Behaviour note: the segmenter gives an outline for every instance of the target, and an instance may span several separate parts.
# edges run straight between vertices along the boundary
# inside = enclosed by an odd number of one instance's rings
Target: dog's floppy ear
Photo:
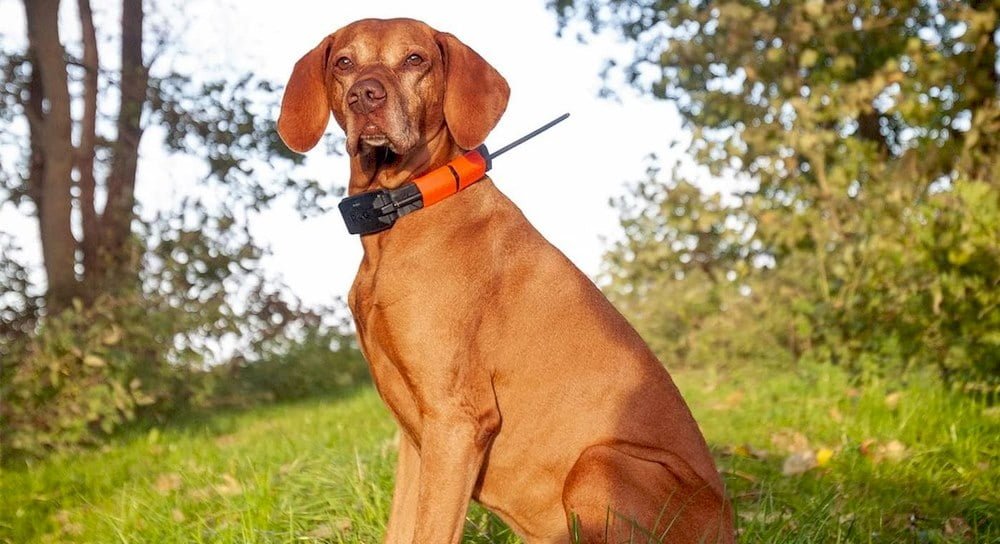
[[[326,65],[333,36],[331,35],[302,57],[295,65],[284,92],[277,127],[279,134],[286,145],[296,152],[303,153],[314,147],[322,136],[328,124],[331,110],[325,85],[325,75]]]
[[[510,91],[506,80],[478,54],[451,34],[440,32],[435,37],[444,57],[446,80],[444,96],[444,113],[446,123],[457,144],[464,149],[473,149],[483,142],[488,134],[495,126],[506,108]]]

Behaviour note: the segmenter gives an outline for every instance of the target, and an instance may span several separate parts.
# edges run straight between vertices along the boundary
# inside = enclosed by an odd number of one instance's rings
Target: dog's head
[[[351,24],[329,35],[297,62],[285,90],[277,130],[288,147],[302,153],[314,147],[325,131],[331,111],[338,124],[345,130],[347,152],[353,157],[377,157],[377,163],[393,163],[424,147],[445,128],[452,143],[463,149],[471,149],[483,142],[506,108],[510,88],[501,75],[473,50],[450,34],[436,31],[424,23],[408,19],[366,19]]]

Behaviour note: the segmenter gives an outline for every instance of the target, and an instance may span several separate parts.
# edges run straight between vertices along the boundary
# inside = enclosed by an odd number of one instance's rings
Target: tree
[[[690,154],[713,173],[747,177],[756,186],[742,196],[739,208],[747,214],[747,226],[765,256],[749,269],[755,281],[770,273],[793,296],[764,298],[793,307],[815,356],[845,364],[886,368],[919,364],[937,365],[945,375],[975,366],[977,376],[995,379],[1000,357],[1000,338],[996,336],[999,276],[997,201],[1000,185],[1000,73],[998,53],[1000,3],[990,2],[765,0],[749,1],[557,0],[550,3],[565,30],[574,21],[586,21],[592,30],[611,29],[635,44],[633,61],[607,71],[620,74],[640,90],[674,102],[693,134]],[[778,282],[754,286],[777,295]],[[654,227],[640,235],[654,240],[663,233]],[[628,269],[643,265],[639,258],[616,265]],[[651,214],[660,204],[646,200]]]
[[[266,252],[251,235],[247,218],[282,194],[297,196],[300,214],[324,211],[338,190],[295,175],[302,158],[285,147],[274,129],[279,93],[274,84],[244,74],[209,80],[159,67],[157,60],[180,54],[181,38],[173,32],[184,16],[159,3],[125,0],[121,2],[78,0],[74,8],[56,0],[25,0],[26,49],[0,49],[0,206],[12,202],[37,217],[47,285],[43,301],[32,287],[29,267],[17,261],[14,241],[0,232],[0,399],[0,439],[8,450],[33,454],[100,441],[122,423],[143,414],[162,416],[179,407],[212,402],[229,383],[219,384],[223,373],[296,351],[309,354],[316,369],[329,342],[343,340],[339,326],[327,323],[332,308],[308,309],[262,269],[261,258]],[[198,187],[173,208],[154,202],[140,218],[136,202],[141,141],[152,131],[167,152],[195,157],[204,163]],[[81,39],[76,44],[63,38],[65,28],[79,25]],[[258,383],[273,365],[252,373]]]
[[[99,37],[90,0],[76,0],[76,14],[82,43],[65,45],[61,37],[60,0],[24,1],[28,48],[26,52],[2,51],[0,57],[6,83],[0,91],[5,113],[0,119],[7,131],[19,134],[19,119],[26,119],[29,146],[21,151],[25,161],[3,178],[12,199],[30,201],[37,214],[47,282],[46,309],[51,315],[68,306],[74,297],[88,304],[98,295],[136,289],[142,248],[133,243],[136,202],[135,193],[140,140],[151,123],[166,128],[168,149],[204,157],[210,170],[207,182],[215,182],[235,200],[252,207],[261,206],[286,185],[269,176],[251,179],[247,165],[257,159],[297,165],[302,160],[284,147],[275,135],[270,115],[255,119],[254,110],[268,110],[259,101],[274,102],[272,84],[247,78],[196,83],[187,75],[169,72],[156,75],[152,65],[177,39],[169,33],[167,21],[157,26],[147,20],[142,0],[122,0],[118,31]],[[119,61],[106,63],[98,43],[117,42]],[[317,190],[315,181],[292,181],[292,189]],[[23,147],[17,140],[6,142],[11,148]],[[251,193],[250,203],[239,194]],[[109,3],[103,3],[106,13],[113,9]]]
[[[121,67],[118,79],[119,101],[116,138],[106,143],[111,151],[111,166],[104,183],[107,199],[103,213],[97,213],[95,198],[97,182],[94,169],[97,144],[97,104],[100,68],[96,32],[89,0],[77,2],[83,38],[82,95],[84,110],[78,123],[78,144],[73,143],[74,120],[71,115],[70,81],[65,50],[60,39],[59,0],[25,1],[29,45],[28,58],[30,78],[22,106],[29,123],[31,148],[29,173],[27,179],[28,195],[37,209],[48,286],[47,301],[50,310],[57,311],[67,306],[75,295],[91,299],[96,292],[127,281],[126,271],[134,273],[128,243],[135,202],[134,193],[138,147],[142,132],[140,122],[146,96],[148,67],[143,64],[143,7],[141,1],[124,1],[121,20]],[[71,229],[73,175],[75,170],[80,194],[76,199],[82,214],[82,240],[76,240]],[[76,279],[77,249],[82,253],[83,280]]]

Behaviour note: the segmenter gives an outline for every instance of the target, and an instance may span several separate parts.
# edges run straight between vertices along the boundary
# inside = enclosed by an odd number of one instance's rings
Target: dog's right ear
[[[285,144],[296,152],[303,153],[314,147],[322,136],[328,124],[331,111],[325,84],[326,65],[334,35],[330,35],[302,57],[295,65],[284,92],[277,127],[278,132]]]

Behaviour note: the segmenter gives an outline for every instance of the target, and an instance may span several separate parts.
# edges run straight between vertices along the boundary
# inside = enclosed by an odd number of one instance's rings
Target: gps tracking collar
[[[359,194],[343,199],[338,206],[350,233],[363,235],[375,233],[392,227],[400,217],[436,203],[482,179],[491,168],[493,159],[534,137],[569,117],[566,113],[491,154],[485,145],[466,152],[445,165],[402,185],[395,189],[380,189]]]

